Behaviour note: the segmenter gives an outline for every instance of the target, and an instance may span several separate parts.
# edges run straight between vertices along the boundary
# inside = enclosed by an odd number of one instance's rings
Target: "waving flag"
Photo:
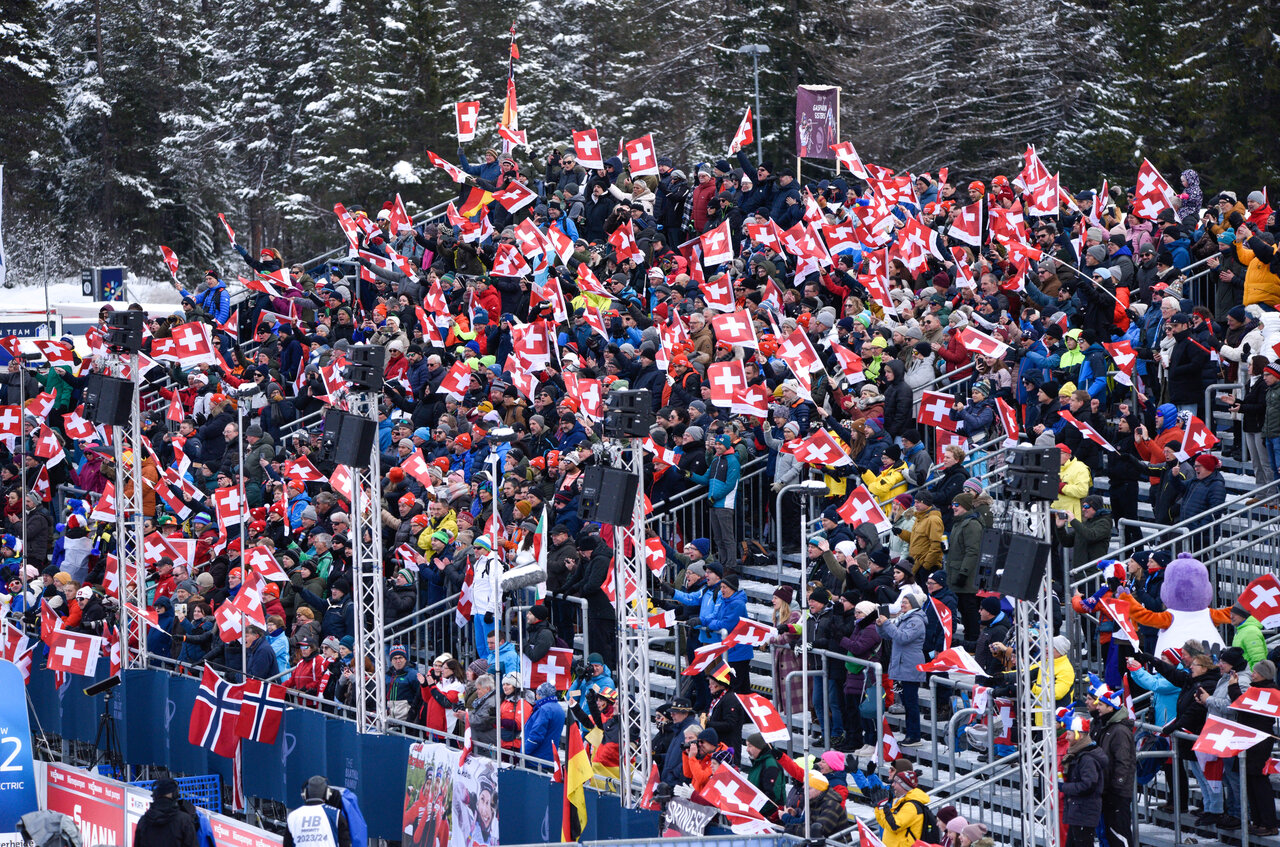
[[[1237,602],[1267,629],[1280,625],[1280,581],[1274,573],[1266,573],[1250,582],[1241,593]]]
[[[230,684],[209,667],[204,666],[200,689],[190,718],[188,740],[191,744],[203,747],[223,757],[232,758],[239,744],[238,724],[243,698],[243,686]]]
[[[790,733],[784,721],[772,703],[766,698],[760,695],[752,693],[745,694],[739,693],[737,696],[748,716],[765,740],[771,744],[779,744],[787,742],[790,738]]]
[[[1270,733],[1249,727],[1243,724],[1210,714],[1207,718],[1199,736],[1193,745],[1193,751],[1218,758],[1231,758],[1271,737]]]
[[[885,531],[893,526],[876,499],[863,484],[850,493],[844,502],[837,509],[838,514],[851,526],[856,527],[864,523],[871,523],[880,531]]]
[[[274,744],[280,728],[284,708],[287,704],[286,689],[283,685],[275,684],[255,679],[247,679],[241,687],[242,703],[236,725],[236,732],[239,737],[266,744]]]
[[[929,662],[917,665],[917,669],[924,672],[932,672],[939,673],[954,672],[982,676],[986,676],[985,672],[973,657],[962,647],[957,646],[940,652]]]
[[[737,128],[729,146],[728,152],[731,156],[751,144],[754,140],[751,106],[748,106],[744,115]]]

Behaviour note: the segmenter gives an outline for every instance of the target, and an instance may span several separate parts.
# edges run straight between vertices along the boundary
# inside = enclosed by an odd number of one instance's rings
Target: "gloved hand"
[[[784,486],[784,484],[780,482],[773,482],[770,487],[772,492],[777,493],[781,491]]]
[[[56,595],[46,600],[50,608],[56,610],[62,608],[64,604],[64,598],[60,595]]]
[[[489,612],[484,615],[484,623],[487,625],[494,623],[494,612]]]
[[[693,792],[692,786],[687,784],[673,786],[673,795],[680,798],[687,799],[691,797]]]

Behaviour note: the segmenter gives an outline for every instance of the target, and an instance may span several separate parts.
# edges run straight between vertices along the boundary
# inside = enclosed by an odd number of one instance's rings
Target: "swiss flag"
[[[1059,187],[1059,178],[1057,172],[1051,177],[1043,180],[1033,187],[1029,186],[1029,195],[1027,209],[1027,214],[1036,217],[1055,216],[1058,211]]]
[[[92,520],[112,522],[117,518],[114,483],[107,482],[102,493],[97,500],[94,508],[88,517]]]
[[[534,202],[537,198],[537,194],[518,181],[512,180],[500,191],[494,193],[493,198],[499,202],[508,212],[514,213],[520,209]]]
[[[551,648],[543,658],[531,664],[529,672],[529,679],[528,688],[535,691],[542,682],[550,682],[559,691],[567,691],[572,681],[571,667],[574,655],[572,649],[562,648]]]
[[[867,206],[853,205],[849,210],[858,221],[860,225],[862,239],[872,248],[880,248],[893,239],[892,230],[896,219],[879,197],[872,197]]]
[[[221,525],[225,527],[238,524],[243,521],[247,510],[237,487],[229,486],[230,487],[216,489],[212,497],[212,502],[215,507],[216,515]]]
[[[585,130],[571,132],[576,156],[584,168],[591,169],[603,169],[604,165],[597,130],[593,128]]]
[[[459,401],[468,391],[474,374],[465,361],[459,360],[453,364],[437,388],[436,393],[444,393]]]
[[[36,475],[32,490],[36,494],[40,495],[42,501],[46,503],[51,502],[51,496],[52,492],[51,481],[48,472],[48,463],[40,466],[39,470]]]
[[[814,236],[812,230],[801,222],[782,232],[782,243],[785,251],[799,259],[819,259],[825,255],[821,245]]]
[[[718,762],[700,793],[707,802],[726,813],[762,819],[760,811],[769,801],[766,795],[727,762]]]
[[[1178,459],[1186,461],[1200,453],[1208,451],[1218,444],[1219,440],[1198,416],[1192,415],[1185,428],[1182,443],[1182,451],[1178,453]]]
[[[642,443],[645,449],[653,454],[656,460],[668,465],[677,465],[679,461],[679,455],[676,450],[658,445],[652,437],[646,437]]]
[[[889,725],[887,715],[882,720],[882,737],[880,746],[881,760],[883,763],[890,764],[898,758],[901,752],[898,744]]]
[[[976,282],[965,251],[962,247],[951,247],[950,251],[953,257],[956,270],[956,284],[958,288],[976,288]]]
[[[531,218],[526,218],[515,227],[515,235],[520,251],[527,257],[531,258],[544,252],[543,237]],[[443,291],[440,292],[440,301],[444,302]],[[447,302],[443,310],[447,315]],[[438,308],[433,308],[433,311],[440,312]]]
[[[956,430],[958,422],[950,418],[950,412],[955,401],[951,396],[943,393],[923,390],[917,420],[919,424],[952,431]]]
[[[618,263],[628,260],[641,264],[645,259],[645,254],[638,246],[635,238],[633,226],[631,220],[626,220],[608,236],[608,243],[615,248],[616,259]]]
[[[1116,448],[1112,445],[1095,429],[1090,424],[1078,420],[1066,409],[1060,409],[1060,417],[1077,428],[1085,437],[1107,450],[1112,452],[1116,452]]]
[[[1011,348],[994,338],[970,327],[965,327],[959,331],[959,337],[962,345],[971,352],[980,354],[988,357],[1003,358]]]
[[[716,265],[732,261],[734,254],[731,232],[727,219],[716,227],[700,235],[699,240],[703,253],[703,265]]]
[[[1249,688],[1231,704],[1233,709],[1259,714],[1273,719],[1280,718],[1280,692],[1273,688]]]
[[[1020,432],[1017,421],[1017,417],[1014,409],[1002,398],[997,397],[995,400],[999,419],[1006,434],[1006,441],[1017,442]]]
[[[755,349],[758,345],[754,325],[749,313],[743,309],[732,313],[714,316],[711,321],[717,342],[727,345]]]
[[[1199,736],[1193,745],[1193,751],[1218,758],[1231,758],[1263,741],[1272,737],[1270,733],[1210,714],[1207,718]]]
[[[209,336],[208,326],[200,322],[191,322],[173,327],[171,334],[174,341],[176,355],[179,363],[186,367],[202,364],[216,365],[217,361],[213,353],[213,346]]]
[[[699,286],[708,307],[718,312],[733,312],[736,306],[732,291],[732,286],[727,275],[722,274],[714,281],[705,281]]]
[[[831,467],[836,467],[853,463],[845,451],[841,441],[825,429],[820,429],[807,438],[796,439],[783,445],[782,449],[795,455],[797,459],[803,463]]]
[[[427,149],[426,153],[427,159],[436,167],[446,172],[455,183],[461,183],[465,182],[467,174],[459,168],[431,151]]]
[[[944,603],[934,597],[930,597],[930,603],[934,611],[937,616],[944,635],[944,649],[950,649],[952,645],[954,629],[954,617],[949,607]]]
[[[284,471],[286,478],[304,483],[323,481],[327,479],[314,465],[307,457],[304,456],[285,464]]]
[[[1107,351],[1117,368],[1116,381],[1121,384],[1132,385],[1132,380],[1137,358],[1136,353],[1128,339],[1113,343],[1103,342],[1102,345]]]
[[[548,226],[544,234],[544,238],[557,256],[561,259],[562,263],[567,264],[572,257],[574,249],[574,242],[565,235],[555,223]]]
[[[983,203],[980,201],[961,208],[948,228],[949,237],[966,244],[977,247],[981,246],[982,228],[982,209]]]
[[[168,539],[157,531],[154,531],[143,538],[144,564],[150,567],[155,567],[161,559],[167,558],[172,562],[177,562],[180,558],[179,554],[169,543]]]
[[[1012,241],[1025,242],[1027,238],[1025,226],[1025,220],[1020,204],[1016,204],[1008,210],[998,206],[993,206],[988,208],[989,228],[992,236],[1003,242]]]
[[[1237,602],[1266,628],[1280,626],[1280,581],[1274,573],[1267,573],[1251,581],[1242,592]]]
[[[646,565],[653,574],[660,574],[663,569],[666,565],[666,559],[665,550],[660,539],[656,535],[646,539],[645,544],[645,555]]]
[[[271,551],[265,546],[255,546],[246,552],[244,560],[252,571],[268,581],[289,582],[288,576]]]
[[[796,376],[800,377],[821,368],[821,362],[816,349],[807,334],[802,327],[798,327],[779,345],[777,355],[784,360]]]
[[[522,130],[515,130],[508,127],[503,124],[499,123],[497,129],[498,135],[513,145],[527,146],[527,132]]]
[[[579,263],[577,271],[577,284],[583,294],[590,294],[612,299],[612,294],[604,287],[591,269],[584,263]]]
[[[59,672],[90,676],[95,674],[98,659],[102,653],[103,637],[71,632],[59,629],[52,632],[48,641],[49,651],[46,667]]]
[[[754,138],[751,107],[748,106],[744,115],[737,128],[729,146],[728,152],[731,156],[753,142]]]
[[[730,645],[719,642],[705,645],[696,649],[693,658],[681,675],[696,676],[717,663],[722,655],[730,649]]]
[[[421,450],[417,450],[403,461],[399,467],[405,472],[425,487],[430,488],[435,485],[429,473],[429,466]]]
[[[172,277],[176,282],[179,269],[179,263],[176,254],[168,246],[161,245],[160,249],[164,260]]]
[[[847,249],[861,248],[861,242],[856,233],[856,228],[852,222],[846,221],[833,224],[821,223],[821,231],[829,252],[833,254],[837,254]]]
[[[625,150],[630,171],[633,176],[654,175],[659,174],[655,146],[650,133],[625,143]]]
[[[1155,220],[1164,209],[1175,210],[1176,194],[1169,184],[1145,157],[1138,173],[1136,185],[1137,190],[1131,209],[1136,216],[1149,220]]]
[[[35,444],[35,455],[48,461],[48,465],[55,465],[66,457],[61,442],[52,429],[42,422]]]
[[[492,271],[493,276],[517,278],[530,275],[533,271],[515,246],[504,243],[498,245],[495,255]]]
[[[34,345],[39,349],[51,366],[57,366],[74,367],[75,363],[73,352],[68,346],[60,342],[49,340],[33,340]]]
[[[660,613],[648,615],[647,625],[650,630],[659,629],[672,629],[676,624],[675,610],[666,610]]]
[[[52,410],[56,401],[54,394],[47,392],[43,392],[26,401],[26,410],[41,420],[47,420],[48,416]]]
[[[480,103],[472,101],[455,102],[455,111],[458,139],[459,143],[473,140],[477,131]]]
[[[855,528],[864,523],[871,523],[880,531],[889,529],[892,525],[875,498],[863,484],[852,491],[843,503],[838,507],[837,511],[847,524]]]
[[[855,374],[861,374],[864,370],[865,364],[860,356],[850,349],[836,342],[832,342],[831,347],[836,356],[842,372],[846,379],[852,379]]]
[[[790,737],[790,733],[785,723],[776,709],[768,699],[760,695],[752,693],[746,694],[738,693],[737,696],[748,716],[765,740],[771,744],[778,744],[787,742]]]
[[[63,428],[67,435],[77,440],[82,440],[90,438],[95,434],[94,426],[84,416],[84,408],[82,403],[63,418]],[[0,426],[2,426],[6,409],[16,409],[17,407],[0,406]],[[9,434],[0,428],[0,435]]]
[[[836,154],[838,165],[843,165],[854,175],[861,179],[866,179],[868,174],[852,142],[845,141],[831,146],[832,151]]]
[[[859,838],[859,847],[885,847],[883,841],[875,835],[871,828],[860,819],[857,822],[857,826]]]
[[[767,219],[760,223],[747,222],[744,226],[746,232],[751,241],[756,244],[769,247],[776,252],[782,252],[781,233],[777,226],[772,220]]]
[[[939,652],[931,661],[916,666],[919,671],[941,673],[954,672],[979,676],[986,676],[985,672],[973,657],[962,647],[956,646]]]
[[[707,383],[710,389],[712,405],[728,407],[748,388],[743,361],[735,359],[729,361],[713,363],[707,366]]]

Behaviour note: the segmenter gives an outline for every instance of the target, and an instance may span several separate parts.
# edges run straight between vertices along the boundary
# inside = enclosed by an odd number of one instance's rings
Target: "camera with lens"
[[[583,658],[575,658],[571,665],[571,672],[574,679],[587,679],[590,675],[590,668]]]

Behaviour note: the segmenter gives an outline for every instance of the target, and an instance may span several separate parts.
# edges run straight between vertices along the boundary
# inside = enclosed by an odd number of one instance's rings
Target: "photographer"
[[[683,774],[690,782],[692,791],[700,791],[705,787],[711,776],[717,762],[733,763],[735,752],[721,742],[715,729],[707,728],[698,733],[696,740],[692,742],[686,742],[683,748]]]
[[[566,694],[566,704],[571,711],[585,700],[586,693],[594,688],[601,689],[607,688],[612,689],[616,687],[611,673],[600,654],[592,652],[585,660],[575,659],[571,667],[573,680]],[[589,725],[581,725],[584,731],[589,729]]]

